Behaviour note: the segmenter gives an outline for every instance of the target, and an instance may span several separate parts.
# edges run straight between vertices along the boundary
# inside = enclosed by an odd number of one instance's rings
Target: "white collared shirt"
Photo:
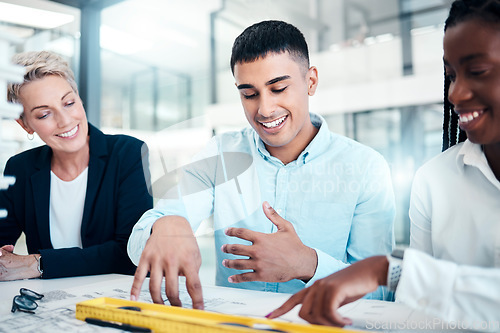
[[[428,162],[417,171],[413,184],[410,204],[411,234],[410,247],[426,253],[439,260],[428,257],[417,251],[406,254],[403,264],[403,271],[396,295],[397,300],[439,316],[449,321],[500,320],[500,183],[494,175],[480,146],[467,141],[451,148]]]

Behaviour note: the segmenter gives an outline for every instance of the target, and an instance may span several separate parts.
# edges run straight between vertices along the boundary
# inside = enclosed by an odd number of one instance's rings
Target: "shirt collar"
[[[457,164],[460,170],[464,170],[466,166],[470,166],[479,169],[482,174],[495,186],[500,189],[500,182],[496,178],[494,174],[489,165],[481,145],[472,143],[468,140],[466,140],[461,147],[457,155]]]
[[[466,140],[461,147],[457,155],[457,165],[462,168],[467,165],[478,167],[484,164],[488,165],[486,158],[482,149],[481,145],[472,143],[468,140]]]
[[[316,157],[326,150],[330,143],[329,137],[330,133],[328,126],[324,118],[319,115],[310,112],[310,119],[313,125],[320,129],[314,138],[293,163],[299,164],[304,164]],[[277,159],[269,154],[263,142],[256,131],[254,131],[254,140],[257,149],[263,158],[267,160]]]

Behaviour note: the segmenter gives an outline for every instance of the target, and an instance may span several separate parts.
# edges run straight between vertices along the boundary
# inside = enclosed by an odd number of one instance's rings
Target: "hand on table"
[[[178,216],[167,216],[156,221],[153,226],[151,235],[143,251],[135,274],[131,292],[131,300],[137,300],[144,280],[148,272],[150,272],[149,290],[154,303],[164,304],[161,292],[161,282],[165,276],[165,293],[172,306],[182,306],[179,296],[178,277],[185,276],[187,290],[192,300],[193,308],[204,309],[201,284],[199,277],[199,271],[201,264],[201,256],[196,239],[187,220]]]
[[[5,250],[6,251],[12,253],[14,250],[14,245],[5,245],[1,247],[0,246],[0,250]],[[1,251],[0,252],[1,254]]]
[[[35,256],[39,256],[38,254],[22,255],[13,254],[14,246],[12,245],[6,245],[0,248],[0,281],[7,281],[23,279],[35,278],[40,276],[40,272],[38,270],[38,264]]]
[[[226,253],[250,257],[246,259],[223,260],[223,266],[240,270],[254,270],[250,272],[229,276],[229,282],[237,283],[251,281],[282,282],[297,279],[308,281],[314,276],[317,264],[317,256],[315,250],[303,244],[296,233],[292,224],[280,216],[268,203],[263,202],[263,210],[266,216],[279,229],[274,233],[269,234],[258,232],[243,228],[230,228],[226,229],[226,235],[236,237],[250,241],[253,245],[229,244],[223,245],[221,250]]]
[[[386,256],[376,256],[355,263],[350,266],[327,277],[317,281],[311,286],[300,291],[292,296],[280,307],[275,310],[267,317],[271,319],[276,318],[288,312],[298,304],[302,304],[302,309],[298,312],[300,317],[313,324],[340,326],[351,325],[352,323],[350,319],[342,317],[337,311],[339,307],[356,300],[371,292],[375,291],[379,285],[385,285],[387,277],[388,263]]]

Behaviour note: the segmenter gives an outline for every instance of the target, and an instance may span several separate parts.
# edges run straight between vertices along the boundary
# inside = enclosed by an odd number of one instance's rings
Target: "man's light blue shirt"
[[[174,188],[150,210],[145,213],[134,227],[128,243],[128,252],[132,261],[137,265],[155,220],[167,215],[178,215],[187,219],[195,232],[203,220],[213,215],[215,235],[216,266],[216,285],[274,292],[294,293],[318,280],[366,257],[390,253],[394,245],[393,222],[395,215],[395,203],[388,165],[382,156],[372,149],[350,139],[330,132],[324,119],[311,113],[311,121],[319,130],[317,134],[296,160],[286,165],[276,158],[270,155],[257,133],[251,127],[237,132],[224,133],[214,137],[206,148],[196,156],[192,163],[184,168],[181,182]],[[277,232],[275,225],[262,212],[262,201],[267,201],[285,219],[292,223],[302,242],[316,251],[318,259],[317,269],[312,279],[306,283],[300,280],[277,283],[259,282],[229,283],[228,276],[245,272],[223,267],[222,260],[241,258],[221,251],[222,244],[250,244],[246,241],[224,235],[227,226],[245,228],[264,233]]]

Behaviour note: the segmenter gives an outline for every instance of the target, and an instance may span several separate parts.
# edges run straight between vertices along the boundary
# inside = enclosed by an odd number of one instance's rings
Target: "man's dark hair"
[[[232,48],[231,63],[230,61],[231,69],[234,75],[234,66],[238,63],[252,62],[261,57],[265,57],[269,53],[278,53],[288,52],[298,62],[303,62],[305,67],[309,69],[309,57],[308,46],[302,33],[294,26],[286,22],[273,20],[258,22],[247,28],[236,38]]]
[[[444,28],[445,32],[449,28],[466,21],[473,20],[479,20],[487,24],[496,24],[500,23],[500,0],[455,0],[452,5]],[[465,141],[467,138],[465,131],[460,129],[458,123],[459,117],[454,111],[454,106],[448,101],[448,94],[451,81],[445,71],[444,96],[444,107],[443,130],[443,141],[442,152],[455,144]]]

